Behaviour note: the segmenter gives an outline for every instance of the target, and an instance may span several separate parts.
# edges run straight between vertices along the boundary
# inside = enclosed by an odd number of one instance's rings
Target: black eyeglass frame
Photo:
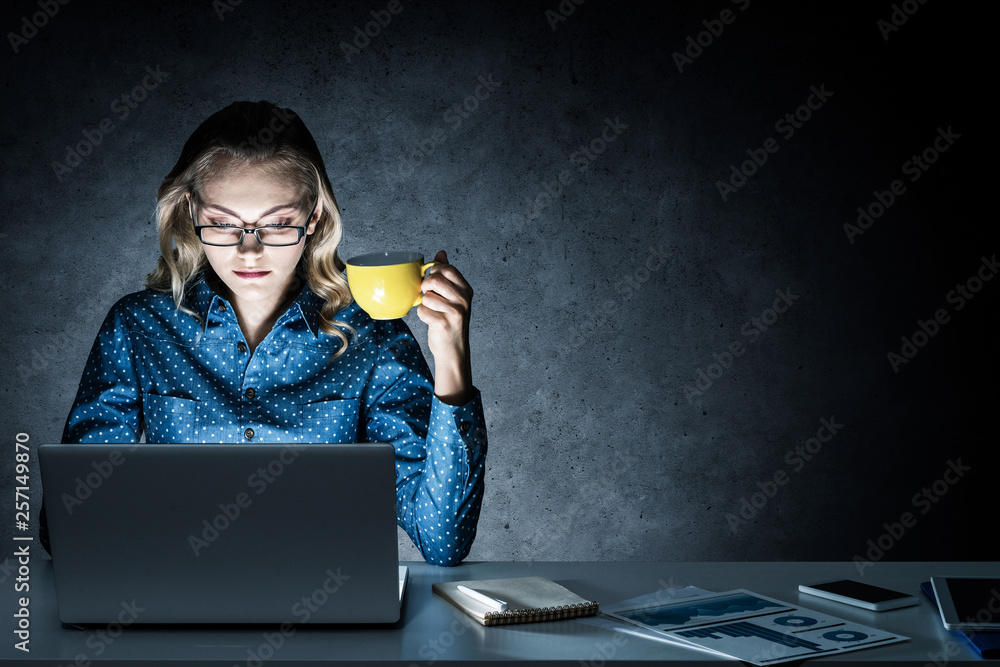
[[[303,226],[281,225],[268,225],[251,229],[244,227],[213,225],[196,225],[193,207],[193,200],[196,195],[195,191],[191,191],[188,198],[189,202],[189,211],[195,232],[201,243],[215,247],[236,247],[241,245],[247,233],[252,234],[261,246],[270,247],[286,247],[299,245],[309,224]],[[214,243],[206,242],[202,236],[201,230],[206,228],[231,229],[239,229],[241,233],[238,241],[234,243]],[[296,241],[287,243],[267,243],[261,240],[258,232],[276,228],[287,229],[295,229],[299,232]],[[318,194],[307,215],[311,218],[318,202]]]

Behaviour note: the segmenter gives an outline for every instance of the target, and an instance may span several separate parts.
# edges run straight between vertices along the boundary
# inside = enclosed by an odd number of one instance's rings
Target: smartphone
[[[808,594],[874,611],[884,611],[919,604],[919,599],[915,596],[884,588],[846,579],[824,581],[807,585],[799,585],[799,591]]]

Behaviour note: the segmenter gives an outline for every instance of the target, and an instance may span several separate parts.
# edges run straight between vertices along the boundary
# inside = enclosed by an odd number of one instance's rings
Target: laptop
[[[119,621],[127,609],[133,623],[392,623],[398,621],[407,571],[398,564],[394,449],[388,444],[45,444],[38,448],[60,620],[68,624],[103,624]]]

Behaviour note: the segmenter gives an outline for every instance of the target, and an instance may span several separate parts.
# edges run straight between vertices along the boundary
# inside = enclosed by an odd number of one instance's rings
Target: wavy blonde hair
[[[172,293],[177,309],[199,317],[182,303],[191,281],[209,265],[202,244],[195,233],[187,201],[189,194],[202,191],[207,182],[236,168],[260,167],[269,175],[292,183],[309,201],[318,200],[321,210],[314,233],[305,237],[305,247],[295,275],[323,299],[320,325],[322,331],[340,338],[343,344],[335,356],[342,354],[350,342],[343,329],[354,335],[353,327],[333,319],[335,314],[353,300],[343,273],[345,266],[337,253],[342,231],[341,216],[321,156],[313,138],[301,120],[293,111],[263,102],[235,102],[211,116],[199,126],[184,145],[180,158],[158,187],[156,214],[160,253],[156,269],[146,277],[146,287]]]

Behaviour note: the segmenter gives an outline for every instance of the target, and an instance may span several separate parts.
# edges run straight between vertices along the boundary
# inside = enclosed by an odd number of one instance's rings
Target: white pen
[[[508,604],[501,600],[490,597],[472,589],[458,584],[457,589],[464,594],[498,611],[506,611],[508,608]]]

